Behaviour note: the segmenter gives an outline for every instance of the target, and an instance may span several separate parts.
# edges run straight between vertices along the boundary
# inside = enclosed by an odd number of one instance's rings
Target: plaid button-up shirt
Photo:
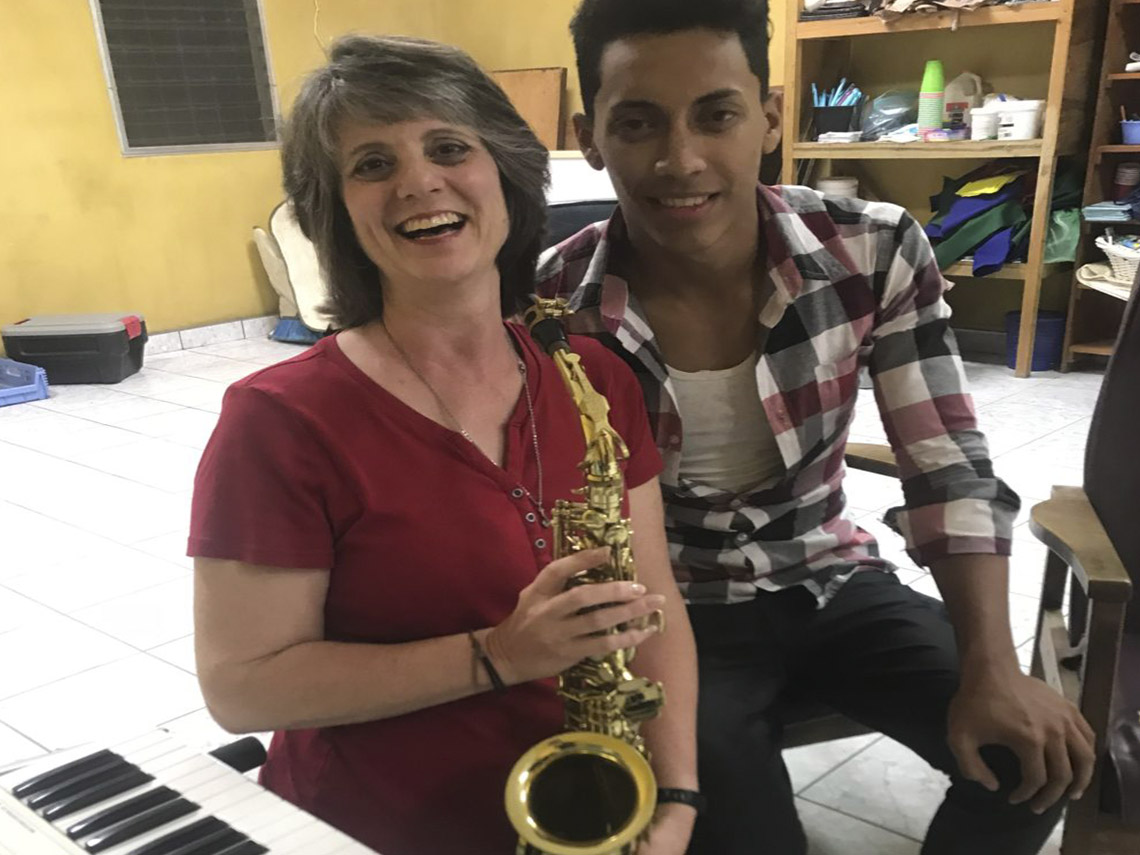
[[[620,209],[608,222],[594,224],[546,252],[539,262],[537,292],[570,300],[570,332],[596,336],[626,360],[640,380],[656,441],[666,464],[662,477],[671,560],[684,596],[692,603],[725,603],[749,600],[759,591],[805,585],[822,606],[851,574],[862,569],[892,570],[869,534],[844,517],[844,454],[858,390],[858,370],[868,365],[886,432],[899,463],[906,506],[898,518],[910,555],[921,564],[963,552],[1009,555],[1012,525],[1020,500],[994,473],[984,437],[979,432],[942,294],[946,286],[920,225],[898,206],[822,196],[806,187],[758,187],[761,239],[775,293],[758,320],[771,329],[756,371],[758,391],[786,469],[779,481],[739,495],[679,476],[684,433],[672,384],[651,330],[624,275],[621,248],[628,248]]]

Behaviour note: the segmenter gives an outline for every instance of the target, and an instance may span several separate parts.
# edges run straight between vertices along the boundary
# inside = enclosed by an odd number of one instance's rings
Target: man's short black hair
[[[619,39],[641,35],[668,34],[691,29],[705,29],[736,34],[739,38],[751,70],[760,79],[762,96],[767,98],[769,74],[768,59],[768,0],[582,0],[570,24],[576,54],[581,92],[587,116],[593,116],[593,103],[601,85],[601,59],[606,46]]]

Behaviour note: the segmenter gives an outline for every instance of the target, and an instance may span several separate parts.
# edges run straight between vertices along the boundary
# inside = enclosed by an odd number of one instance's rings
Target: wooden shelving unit
[[[1010,7],[988,7],[968,12],[945,11],[933,13],[904,15],[889,23],[878,17],[869,17],[821,21],[797,22],[800,39],[826,39],[900,32],[912,32],[1027,23],[1060,20],[1061,14],[1059,2],[1028,3]]]
[[[1101,162],[1105,155],[1128,154],[1140,154],[1140,145],[1112,144],[1098,145],[1094,149],[1096,155],[1094,161],[1097,163]]]
[[[1111,356],[1114,349],[1114,339],[1103,339],[1102,340],[1092,341],[1069,346],[1072,353],[1085,354],[1101,356]]]
[[[1056,157],[1082,150],[1083,108],[1089,97],[1086,74],[1099,28],[1097,8],[1103,0],[1049,0],[963,11],[905,15],[888,22],[876,17],[799,22],[800,0],[791,0],[787,16],[783,121],[787,141],[783,155],[783,180],[794,183],[799,161],[858,161],[987,160],[997,158],[1029,158],[1036,162],[1037,177],[1027,262],[1014,274],[997,277],[1022,281],[1021,322],[1016,372],[1018,377],[1029,377],[1043,275],[1053,272],[1043,262]],[[1023,142],[984,142],[820,144],[803,140],[812,108],[809,82],[844,77],[858,82],[860,70],[852,65],[853,47],[862,37],[934,31],[947,41],[944,57],[954,56],[954,39],[970,39],[968,32],[982,27],[1009,29],[1009,39],[1018,37],[1012,29],[1029,25],[1052,27],[1052,38],[1042,138]],[[917,57],[913,85],[916,89],[922,72],[922,57]],[[968,270],[950,268],[947,275],[969,275]],[[1064,103],[1065,122],[1060,122]]]
[[[841,159],[845,160],[864,159],[892,160],[901,158],[922,159],[981,159],[986,160],[1004,157],[1039,157],[1043,143],[1039,140],[1023,141],[966,141],[891,143],[887,142],[852,143],[833,143],[799,142],[793,145],[792,156],[796,159]]]
[[[1099,73],[1098,97],[1092,123],[1091,154],[1087,168],[1082,204],[1088,205],[1110,198],[1115,169],[1122,162],[1140,158],[1140,145],[1120,144],[1119,118],[1122,105],[1130,112],[1140,110],[1140,73],[1123,73],[1131,45],[1140,44],[1140,0],[1110,0],[1105,28],[1103,58]],[[1070,290],[1068,315],[1061,370],[1069,370],[1079,355],[1110,356],[1130,289],[1124,286],[1089,286],[1079,282],[1074,275]],[[1077,265],[1104,260],[1103,253],[1095,247],[1095,239],[1109,226],[1121,234],[1140,233],[1140,222],[1130,221],[1122,223],[1084,223],[1077,255]]]
[[[989,278],[1009,280],[1019,280],[1024,281],[1027,275],[1028,264],[1023,263],[1008,263],[998,273],[992,274]],[[944,275],[956,277],[973,277],[973,271],[972,262],[964,261],[953,264],[942,271]],[[1045,278],[1065,270],[1072,266],[1067,264],[1042,264],[1040,273],[1041,277]]]

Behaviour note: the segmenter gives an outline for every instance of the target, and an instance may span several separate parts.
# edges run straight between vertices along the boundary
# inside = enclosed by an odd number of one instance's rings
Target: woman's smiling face
[[[472,128],[429,118],[386,124],[347,121],[339,131],[339,160],[343,198],[360,245],[389,282],[464,282],[495,272],[495,260],[509,233],[509,218],[497,165]]]

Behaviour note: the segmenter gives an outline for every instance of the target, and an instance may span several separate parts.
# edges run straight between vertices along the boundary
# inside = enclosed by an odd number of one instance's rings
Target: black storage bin
[[[76,384],[117,383],[141,369],[147,335],[145,322],[141,315],[105,313],[104,314],[39,316],[0,328],[7,355],[16,361],[44,367],[50,384]]]
[[[828,106],[814,108],[813,118],[817,136],[822,133],[850,131],[854,129],[857,108],[853,106]]]

